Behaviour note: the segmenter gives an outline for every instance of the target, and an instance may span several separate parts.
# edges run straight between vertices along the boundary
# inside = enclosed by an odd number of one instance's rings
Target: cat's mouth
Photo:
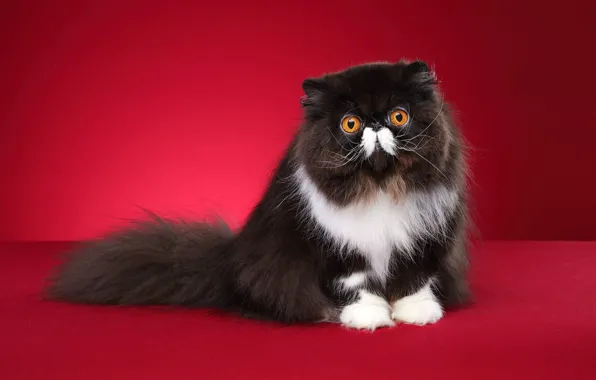
[[[375,172],[380,173],[386,170],[391,162],[391,156],[387,153],[379,146],[373,151],[373,152],[367,161],[369,162],[371,169]]]

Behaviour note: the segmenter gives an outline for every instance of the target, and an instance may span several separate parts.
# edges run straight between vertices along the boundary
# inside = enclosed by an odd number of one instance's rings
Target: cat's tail
[[[190,223],[168,220],[153,215],[150,220],[136,223],[132,226],[94,241],[88,242],[70,252],[50,281],[45,293],[48,299],[75,303],[125,305],[175,305],[227,307],[225,263],[234,234],[224,223]]]

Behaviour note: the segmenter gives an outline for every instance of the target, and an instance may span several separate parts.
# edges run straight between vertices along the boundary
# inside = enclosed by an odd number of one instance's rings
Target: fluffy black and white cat
[[[124,305],[171,305],[225,309],[247,316],[290,323],[334,322],[350,328],[372,330],[393,325],[397,322],[421,325],[438,322],[447,308],[460,305],[468,300],[466,231],[467,217],[466,167],[460,135],[438,88],[435,75],[423,61],[364,64],[303,81],[304,120],[273,175],[266,191],[241,229],[235,233],[220,222],[189,222],[166,220],[155,216],[134,226],[112,233],[76,249],[60,267],[47,290],[51,299],[76,303]]]

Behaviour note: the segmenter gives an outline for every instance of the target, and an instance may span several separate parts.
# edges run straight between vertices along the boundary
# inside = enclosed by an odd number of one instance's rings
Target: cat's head
[[[402,61],[395,63],[378,63],[355,66],[343,71],[305,80],[302,86],[305,94],[302,101],[305,112],[305,121],[297,138],[297,149],[300,160],[313,179],[321,186],[336,186],[342,180],[355,186],[353,193],[364,192],[377,186],[392,187],[394,192],[404,192],[406,188],[430,186],[432,182],[449,180],[448,176],[458,169],[456,160],[459,154],[457,136],[448,114],[447,106],[439,92],[435,75],[426,63],[419,61],[409,62]]]

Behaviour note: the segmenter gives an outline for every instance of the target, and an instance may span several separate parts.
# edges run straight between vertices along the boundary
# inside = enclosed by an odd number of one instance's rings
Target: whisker
[[[405,149],[401,147],[397,148],[404,151],[406,151],[411,152],[417,155],[428,163],[432,166],[441,174],[447,179],[449,178],[435,165],[430,161],[416,151],[415,150]]]
[[[414,147],[410,147],[407,145],[411,144],[415,144],[411,142],[407,142],[405,145],[408,149],[417,150],[424,148],[429,142],[428,140],[420,140]],[[419,145],[423,143],[425,143],[421,146]]]
[[[411,138],[409,139],[413,139],[416,138],[420,136],[429,129],[432,125],[438,118],[441,114],[443,110],[444,106],[444,98],[441,99],[441,104],[440,108],[438,112],[432,121],[419,133]],[[398,135],[398,137],[403,137],[404,134],[401,136]]]
[[[358,150],[353,150],[349,152],[346,156],[344,156],[338,153],[326,150],[324,152],[335,155],[337,157],[338,157],[342,160],[346,160],[351,161],[356,158],[356,157],[358,154],[359,153]]]
[[[433,140],[438,140],[437,138],[432,136],[426,135],[420,135],[420,134],[413,137],[401,140],[400,141],[408,142],[414,139],[419,137],[421,138],[425,138]]]
[[[339,141],[335,135],[334,135],[329,126],[327,126],[327,128],[332,137],[334,138],[339,145],[339,146],[343,148],[343,144]],[[358,144],[354,142],[353,142],[348,140],[347,142],[351,145],[354,146]]]
[[[332,164],[325,166],[316,168],[323,169],[335,169],[346,165],[350,163],[355,161],[363,152],[362,148],[358,149],[351,150],[346,156],[344,156],[335,152],[330,152],[332,151],[325,150],[326,153],[329,153],[334,155],[340,159],[346,162],[341,163],[326,161],[319,161],[319,163],[326,164]]]

